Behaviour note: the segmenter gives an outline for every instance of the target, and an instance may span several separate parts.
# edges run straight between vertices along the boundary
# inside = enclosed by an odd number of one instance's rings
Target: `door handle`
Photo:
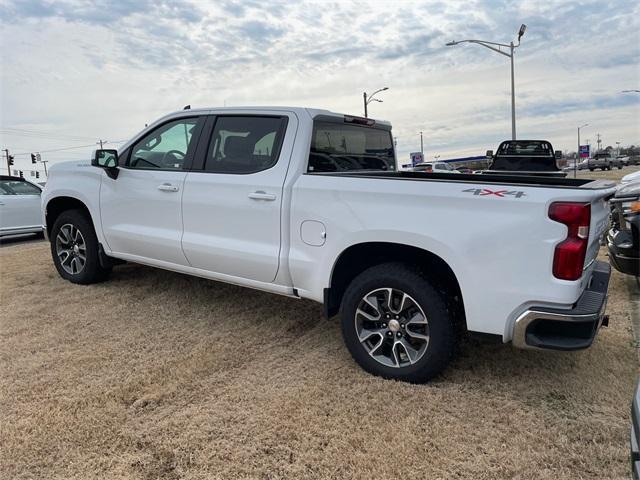
[[[159,189],[158,190],[170,192],[175,192],[179,191],[179,187],[171,184],[169,183],[164,183],[156,187]]]
[[[272,194],[269,194],[263,191],[257,191],[249,194],[248,197],[251,199],[258,200],[273,201],[276,199],[276,195]]]

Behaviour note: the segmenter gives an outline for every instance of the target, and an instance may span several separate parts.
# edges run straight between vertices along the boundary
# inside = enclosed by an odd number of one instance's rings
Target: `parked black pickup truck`
[[[620,272],[640,277],[640,181],[621,186],[610,201],[611,211],[611,227],[607,235],[607,241],[610,263]]]
[[[566,173],[557,167],[557,160],[562,156],[561,151],[555,151],[550,143],[544,140],[513,140],[502,142],[494,155],[492,150],[487,151],[487,157],[491,162],[489,169],[482,172],[484,174],[501,174],[531,176],[560,177],[566,177]]]

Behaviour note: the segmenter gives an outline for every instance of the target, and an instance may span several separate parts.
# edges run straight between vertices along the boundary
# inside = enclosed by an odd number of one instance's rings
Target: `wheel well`
[[[46,208],[46,227],[48,236],[50,237],[52,228],[59,215],[65,211],[74,209],[75,210],[80,210],[84,211],[89,219],[92,220],[89,210],[83,202],[73,197],[56,197],[48,202]]]
[[[453,310],[457,325],[466,331],[466,324],[463,299],[459,283],[454,273],[444,260],[431,252],[413,246],[384,242],[373,242],[354,245],[345,250],[340,256],[335,264],[331,278],[330,288],[325,290],[325,312],[328,318],[338,313],[344,292],[353,279],[365,270],[373,266],[389,262],[399,262],[418,267],[434,286],[438,290],[443,294],[448,309]]]

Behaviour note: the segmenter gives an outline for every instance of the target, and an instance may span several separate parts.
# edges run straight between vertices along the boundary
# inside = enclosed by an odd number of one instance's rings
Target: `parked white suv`
[[[610,271],[608,264],[596,261],[601,234],[607,229],[607,198],[615,192],[612,182],[571,179],[441,174],[436,176],[397,170],[390,123],[311,109],[278,107],[187,110],[170,114],[146,128],[118,150],[98,150],[91,163],[69,162],[53,166],[41,201],[53,259],[60,276],[72,282],[86,284],[106,279],[114,263],[129,261],[322,303],[328,317],[340,314],[345,342],[356,361],[372,374],[415,382],[426,381],[441,371],[450,361],[458,333],[465,331],[488,334],[519,347],[569,350],[589,347],[602,321]]]

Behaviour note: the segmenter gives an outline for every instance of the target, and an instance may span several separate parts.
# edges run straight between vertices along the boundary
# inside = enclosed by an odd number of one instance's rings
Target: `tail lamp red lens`
[[[584,263],[587,250],[591,215],[591,207],[589,203],[566,202],[555,202],[550,205],[548,216],[553,220],[567,226],[567,238],[556,246],[553,261],[553,274],[556,278],[566,280],[577,280],[582,276]]]

